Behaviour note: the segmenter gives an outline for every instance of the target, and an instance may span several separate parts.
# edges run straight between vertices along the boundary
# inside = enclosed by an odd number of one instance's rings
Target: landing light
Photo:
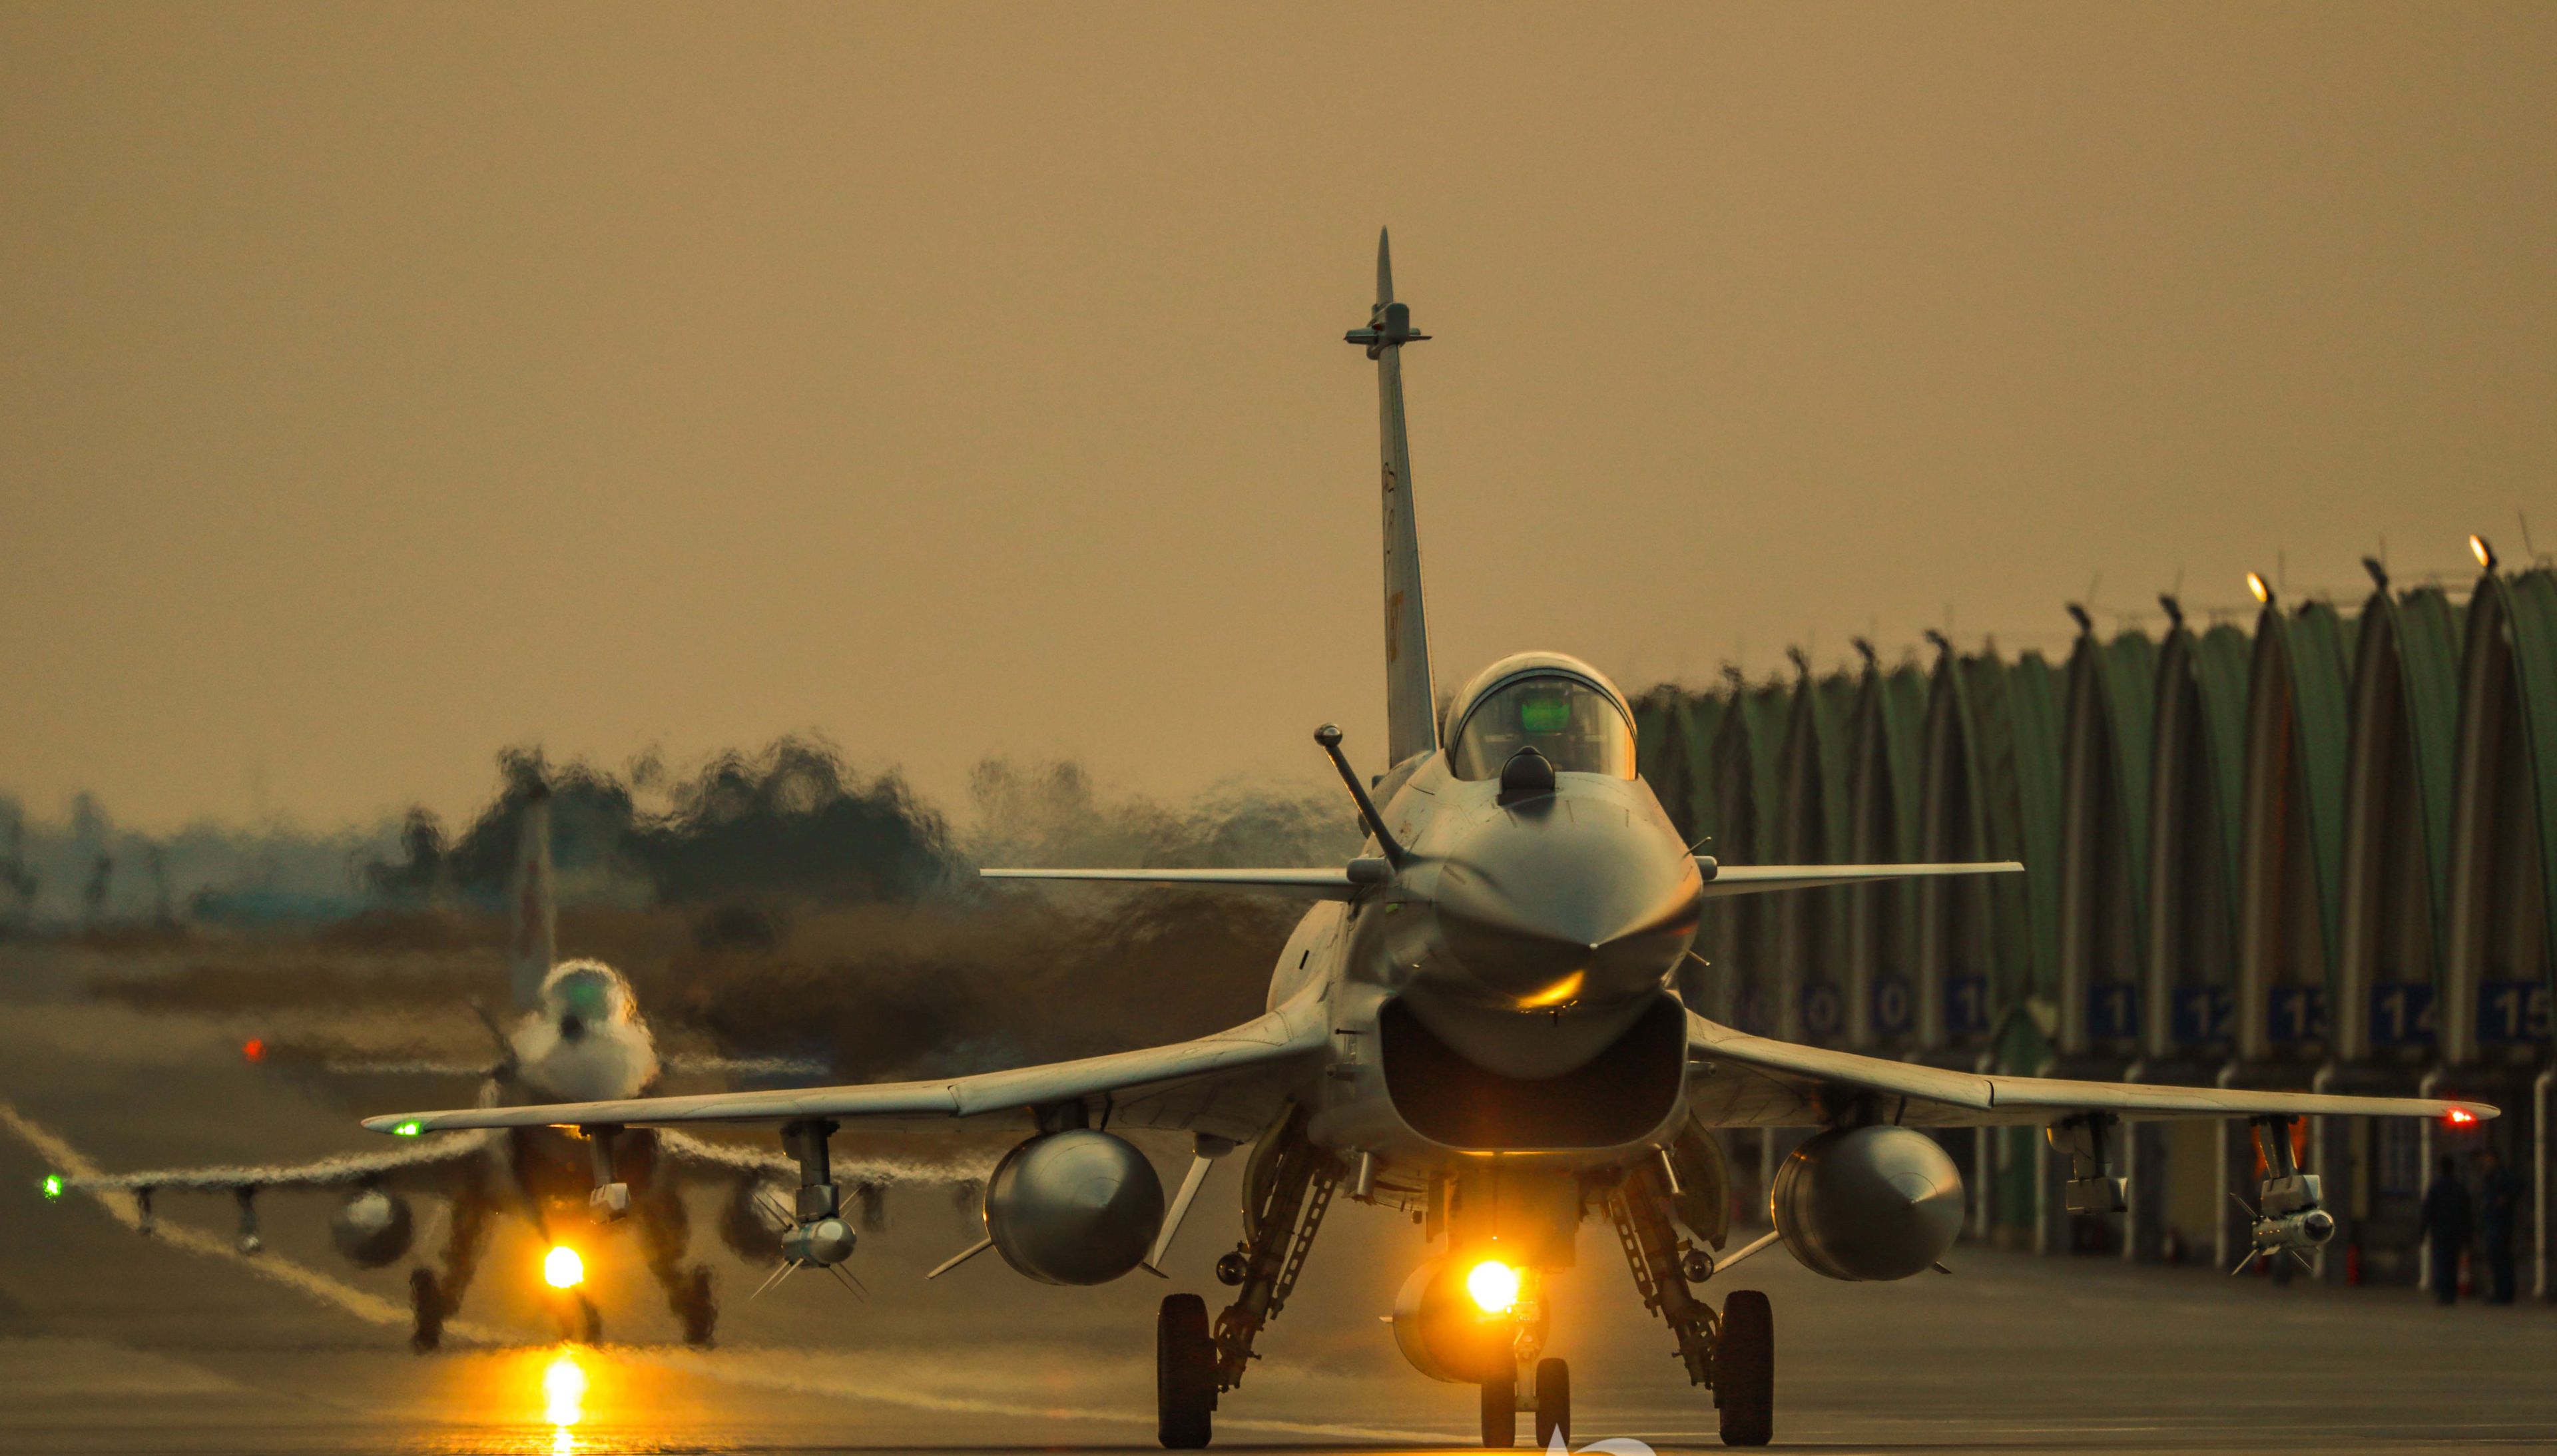
[[[2473,556],[2484,570],[2492,571],[2496,564],[2496,558],[2490,543],[2481,535],[2472,533],[2469,538],[2469,545]]]
[[[1521,1289],[1521,1277],[1518,1270],[1497,1259],[1486,1259],[1473,1267],[1467,1274],[1466,1285],[1469,1295],[1485,1314],[1505,1314],[1516,1304]]]
[[[553,1288],[567,1289],[576,1287],[584,1281],[585,1275],[582,1258],[576,1251],[566,1246],[555,1246],[547,1254],[543,1262],[543,1276]]]
[[[2269,604],[2272,595],[2270,587],[2259,574],[2251,571],[2246,574],[2246,584],[2250,593],[2259,603]]]

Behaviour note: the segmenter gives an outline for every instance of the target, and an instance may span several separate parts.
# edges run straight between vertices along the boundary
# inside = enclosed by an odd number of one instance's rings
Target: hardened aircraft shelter
[[[2491,1147],[2530,1184],[2519,1250],[2526,1288],[2549,1300],[2557,1159],[2551,1009],[2557,901],[2557,570],[2502,571],[2478,541],[2486,571],[2469,586],[2395,588],[2375,561],[2360,602],[2285,601],[2260,579],[2252,620],[2194,621],[2165,597],[2165,631],[2103,631],[2084,609],[2067,659],[1966,649],[1931,633],[1926,657],[1893,665],[1859,641],[1860,668],[1818,673],[1801,653],[1777,680],[1654,690],[1637,704],[1643,770],[1690,840],[1727,862],[2023,860],[2026,876],[1922,881],[1711,902],[1689,991],[1704,1014],[1765,1034],[1942,1065],[2028,1074],[2380,1094],[2456,1095],[2499,1104],[2506,1116],[2480,1126],[2338,1119],[2303,1129],[2305,1161],[2324,1175],[2343,1229],[2317,1268],[2328,1281],[2417,1282],[2416,1207],[2437,1157]],[[2049,1252],[2236,1262],[2256,1155],[2242,1126],[2139,1125],[2117,1153],[2131,1188],[2128,1213],[2099,1220],[2064,1211],[2051,1151],[2023,1130],[1947,1133],[1971,1189],[1974,1236]],[[1755,1203],[1788,1144],[1780,1134],[1732,1148],[1744,1200]]]

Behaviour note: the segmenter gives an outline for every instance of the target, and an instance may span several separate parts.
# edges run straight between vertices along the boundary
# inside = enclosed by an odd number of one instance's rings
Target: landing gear
[[[1728,1446],[1766,1445],[1773,1432],[1773,1347],[1771,1307],[1763,1291],[1735,1290],[1718,1314],[1689,1288],[1690,1249],[1682,1250],[1669,1211],[1675,1197],[1658,1163],[1637,1163],[1608,1194],[1607,1206],[1646,1307],[1661,1315],[1672,1331],[1691,1382],[1711,1388],[1718,1410],[1721,1439]],[[1710,1276],[1709,1257],[1703,1271]]]
[[[423,1266],[412,1267],[410,1280],[414,1323],[411,1344],[413,1351],[420,1354],[431,1353],[439,1348],[448,1309],[443,1292],[434,1273]]]
[[[1280,1312],[1296,1281],[1343,1170],[1337,1160],[1304,1137],[1304,1110],[1291,1106],[1254,1153],[1245,1177],[1246,1238],[1216,1265],[1219,1280],[1238,1289],[1237,1298],[1209,1325],[1203,1298],[1186,1294],[1166,1296],[1158,1314],[1157,1351],[1158,1436],[1165,1448],[1195,1450],[1211,1440],[1213,1412],[1223,1391],[1238,1388],[1253,1358],[1257,1334]]]
[[[1536,1446],[1541,1450],[1549,1450],[1558,1435],[1567,1444],[1570,1428],[1570,1379],[1566,1361],[1548,1358],[1535,1362],[1530,1395]],[[1519,1406],[1517,1378],[1513,1376],[1479,1383],[1482,1445],[1492,1450],[1515,1446]]]
[[[1237,1299],[1217,1317],[1213,1334],[1217,1355],[1217,1387],[1220,1391],[1238,1388],[1251,1361],[1257,1333],[1280,1312],[1296,1281],[1343,1170],[1336,1159],[1312,1144],[1304,1134],[1305,1113],[1293,1105],[1255,1153],[1246,1174],[1246,1237],[1234,1253],[1242,1260]],[[1230,1268],[1220,1259],[1219,1277],[1224,1280]]]
[[[1481,1433],[1483,1447],[1495,1449],[1508,1448],[1516,1445],[1516,1385],[1514,1373],[1506,1373],[1498,1378],[1480,1384]]]
[[[412,1268],[411,1287],[413,1317],[412,1350],[423,1355],[439,1349],[443,1330],[451,1316],[458,1312],[486,1241],[490,1220],[490,1207],[473,1193],[455,1197],[451,1207],[451,1227],[442,1257],[442,1276],[421,1265]]]
[[[1722,1442],[1731,1446],[1762,1446],[1772,1439],[1774,1352],[1771,1303],[1765,1293],[1755,1290],[1735,1290],[1724,1303],[1714,1355],[1714,1388]]]
[[[677,1311],[682,1326],[684,1342],[692,1348],[707,1349],[713,1345],[717,1318],[712,1272],[707,1265],[696,1265],[684,1286],[684,1297]]]
[[[692,1348],[708,1348],[713,1342],[718,1314],[710,1268],[699,1263],[687,1270],[680,1261],[689,1242],[689,1217],[681,1198],[669,1189],[650,1188],[648,1197],[636,1206],[638,1230],[643,1257],[653,1278],[658,1282],[669,1308],[681,1326],[685,1343]]]
[[[1166,1449],[1198,1449],[1207,1446],[1212,1436],[1212,1414],[1218,1398],[1217,1348],[1210,1334],[1204,1299],[1195,1294],[1175,1294],[1164,1297],[1157,1314],[1157,1357],[1158,1440]]]
[[[1535,1379],[1535,1425],[1536,1443],[1541,1450],[1551,1448],[1557,1437],[1567,1445],[1570,1434],[1570,1381],[1567,1363],[1560,1359],[1546,1359],[1537,1364]]]

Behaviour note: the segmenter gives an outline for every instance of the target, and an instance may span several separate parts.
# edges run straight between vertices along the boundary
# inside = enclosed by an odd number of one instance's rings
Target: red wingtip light
[[[253,1063],[264,1061],[267,1049],[265,1042],[260,1038],[250,1038],[243,1043],[241,1050],[245,1060]]]
[[[2472,1125],[2478,1121],[2476,1115],[2464,1109],[2453,1108],[2447,1115],[2446,1121],[2451,1125],[2457,1126],[2464,1126]]]

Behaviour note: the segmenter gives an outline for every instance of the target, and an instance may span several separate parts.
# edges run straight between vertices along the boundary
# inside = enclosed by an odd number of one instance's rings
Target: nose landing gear
[[[1527,1408],[1533,1417],[1535,1445],[1541,1450],[1549,1450],[1557,1438],[1566,1443],[1570,1437],[1570,1382],[1567,1362],[1557,1358],[1535,1360],[1527,1390]],[[1482,1444],[1487,1448],[1508,1448],[1516,1445],[1516,1418],[1519,1408],[1519,1381],[1514,1380],[1486,1382],[1481,1388]]]
[[[1570,1383],[1567,1363],[1559,1359],[1547,1359],[1539,1363],[1536,1373],[1535,1388],[1536,1402],[1534,1407],[1536,1439],[1540,1449],[1550,1449],[1557,1437],[1566,1444],[1570,1437]]]

